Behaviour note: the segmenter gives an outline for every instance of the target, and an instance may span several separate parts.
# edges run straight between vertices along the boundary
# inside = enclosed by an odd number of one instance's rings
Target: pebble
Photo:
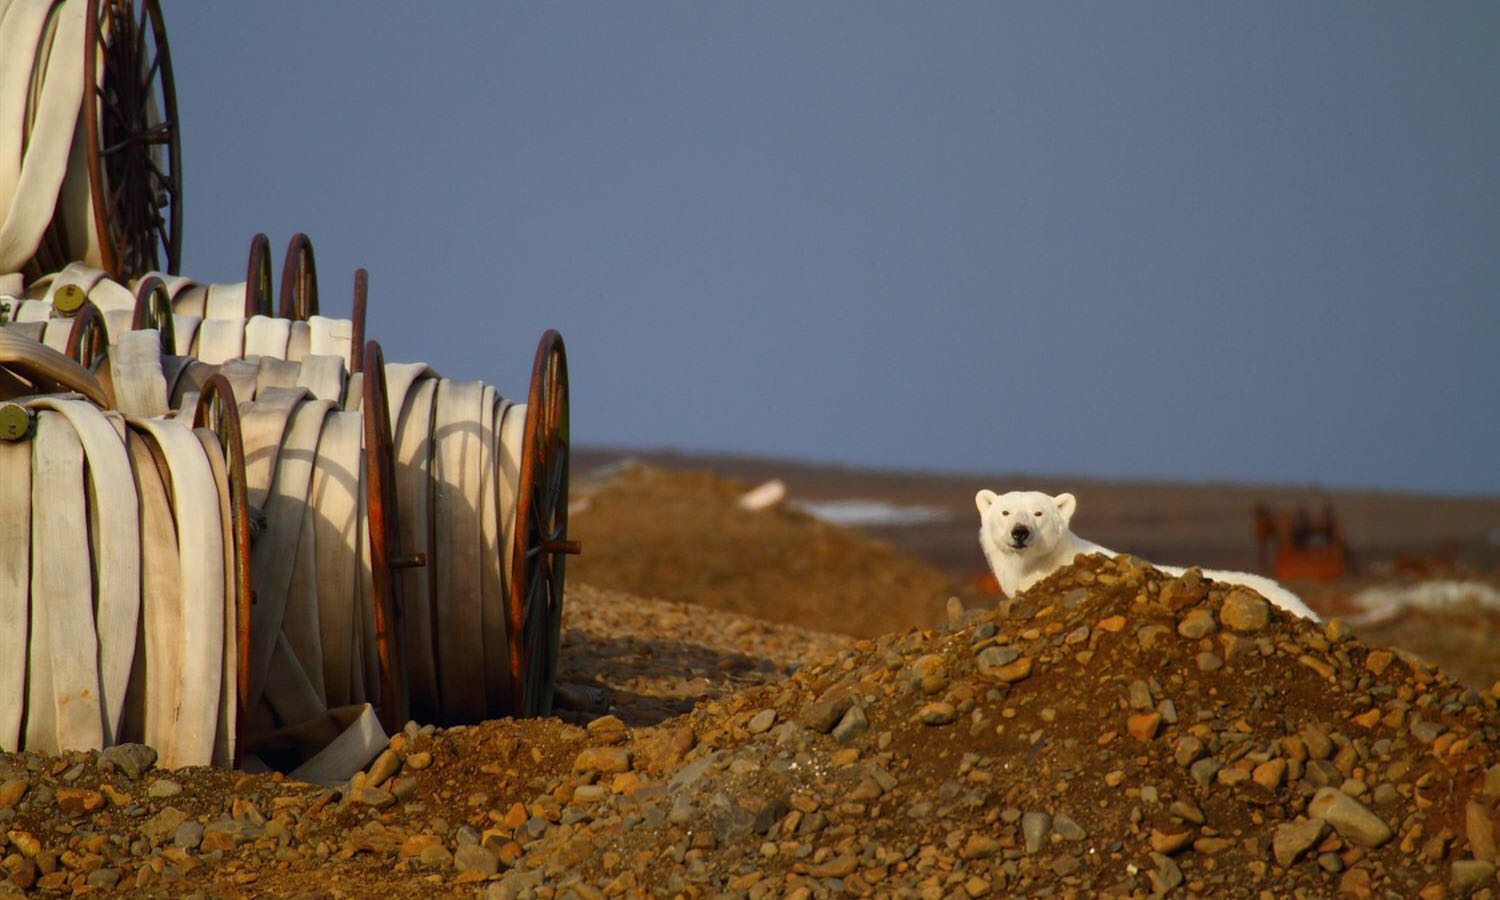
[[[405,761],[405,767],[414,771],[421,771],[426,769],[432,764],[432,753],[425,751],[420,751],[410,754]]]
[[[1347,841],[1361,847],[1378,847],[1392,838],[1392,831],[1385,822],[1357,800],[1335,788],[1327,787],[1319,789],[1308,806],[1309,815],[1326,820]]]
[[[869,730],[869,722],[862,707],[858,705],[852,705],[832,731],[832,736],[841,744],[848,744]]]
[[[1466,896],[1479,886],[1495,882],[1496,866],[1495,862],[1473,859],[1463,859],[1452,862],[1450,871],[1452,884],[1460,896]]]
[[[141,775],[153,767],[157,761],[158,755],[154,749],[146,745],[137,743],[116,744],[100,752],[100,762],[115,768],[132,780],[139,779]]]
[[[798,717],[800,723],[810,730],[823,734],[829,733],[853,704],[852,698],[845,693],[832,697],[826,697],[803,708]]]
[[[1177,631],[1180,636],[1190,640],[1197,640],[1217,632],[1218,626],[1213,614],[1207,609],[1198,608],[1189,611],[1178,623]]]
[[[1160,712],[1153,711],[1129,716],[1126,725],[1128,734],[1137,740],[1143,742],[1153,740],[1159,731],[1163,718]]]
[[[1053,831],[1062,838],[1069,841],[1081,841],[1087,837],[1087,832],[1070,817],[1060,814],[1054,817],[1052,824]]]
[[[613,747],[595,747],[582,750],[575,759],[572,767],[575,772],[593,771],[608,774],[630,771],[632,764],[631,752],[623,748]]]
[[[487,876],[498,873],[499,866],[499,859],[493,852],[477,844],[466,844],[459,847],[453,855],[454,868],[460,872],[475,871]]]
[[[173,836],[173,842],[174,846],[185,849],[194,849],[200,845],[204,835],[204,827],[195,820],[187,820],[177,827]]]
[[[400,770],[402,763],[402,756],[393,749],[387,748],[378,755],[368,770],[365,785],[370,788],[379,788]]]
[[[8,810],[15,806],[26,793],[31,785],[25,778],[15,778],[0,783],[0,810]]]
[[[943,701],[937,701],[925,704],[918,710],[917,717],[923,724],[931,726],[940,726],[950,724],[956,720],[956,710],[953,704]]]
[[[147,796],[158,799],[174,797],[182,793],[183,789],[181,784],[171,779],[161,778],[153,782],[147,789]]]
[[[1471,799],[1466,805],[1465,814],[1465,828],[1472,855],[1478,859],[1488,861],[1497,861],[1497,848],[1495,826],[1490,812],[1487,807]]]
[[[1290,867],[1305,853],[1328,833],[1329,823],[1321,818],[1313,818],[1302,822],[1283,824],[1277,827],[1274,833],[1272,847],[1274,856],[1278,864],[1284,868]]]
[[[1224,600],[1219,612],[1219,619],[1226,627],[1241,633],[1252,633],[1264,630],[1269,624],[1269,610],[1267,601],[1247,589],[1237,588],[1232,590]]]
[[[745,728],[750,735],[758,735],[769,731],[776,720],[776,709],[768,708],[759,711],[747,721]]]
[[[1041,849],[1051,828],[1052,820],[1050,815],[1044,812],[1032,811],[1024,814],[1021,819],[1022,829],[1027,854],[1035,854]]]
[[[1020,651],[1010,646],[990,646],[979,652],[975,660],[975,665],[980,674],[989,677],[991,672],[995,670],[1010,664],[1020,658]]]

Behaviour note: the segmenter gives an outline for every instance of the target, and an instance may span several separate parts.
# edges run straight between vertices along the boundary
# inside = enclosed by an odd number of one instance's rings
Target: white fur
[[[1081,538],[1071,531],[1070,522],[1076,507],[1076,499],[1068,492],[1054,497],[1041,492],[1012,492],[1001,494],[981,489],[974,498],[981,517],[980,545],[1004,593],[1011,597],[1029,588],[1060,568],[1072,564],[1077,554],[1101,554],[1108,557],[1118,556],[1116,552]],[[1271,579],[1249,573],[1203,569],[1202,575],[1212,580],[1249,587],[1280,608],[1303,618],[1318,622],[1318,616],[1295,595]],[[1018,546],[1012,531],[1018,526],[1024,526],[1030,531],[1022,546]],[[1181,575],[1186,569],[1169,566],[1156,566],[1159,570],[1174,576]]]

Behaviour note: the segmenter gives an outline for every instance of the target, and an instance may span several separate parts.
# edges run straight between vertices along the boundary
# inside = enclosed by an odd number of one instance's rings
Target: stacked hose
[[[173,419],[125,416],[95,404],[101,390],[88,372],[45,346],[0,333],[0,367],[8,384],[81,391],[27,396],[4,404],[0,448],[0,656],[0,749],[47,751],[96,749],[125,740],[150,742],[167,766],[229,764],[233,761],[237,711],[234,571],[224,450],[216,432]]]

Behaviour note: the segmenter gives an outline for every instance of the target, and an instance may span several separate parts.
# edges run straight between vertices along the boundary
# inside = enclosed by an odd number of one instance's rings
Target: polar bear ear
[[[1052,498],[1065,524],[1069,523],[1076,509],[1076,498],[1070,493],[1064,493]]]
[[[976,506],[981,516],[985,513],[997,498],[999,496],[994,492],[987,489],[982,489],[975,495],[975,500]]]

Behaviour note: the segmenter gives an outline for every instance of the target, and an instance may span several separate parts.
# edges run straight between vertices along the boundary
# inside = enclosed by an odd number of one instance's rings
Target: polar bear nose
[[[1018,546],[1024,544],[1029,537],[1031,532],[1027,526],[1018,524],[1011,529],[1011,535],[1013,540]]]

